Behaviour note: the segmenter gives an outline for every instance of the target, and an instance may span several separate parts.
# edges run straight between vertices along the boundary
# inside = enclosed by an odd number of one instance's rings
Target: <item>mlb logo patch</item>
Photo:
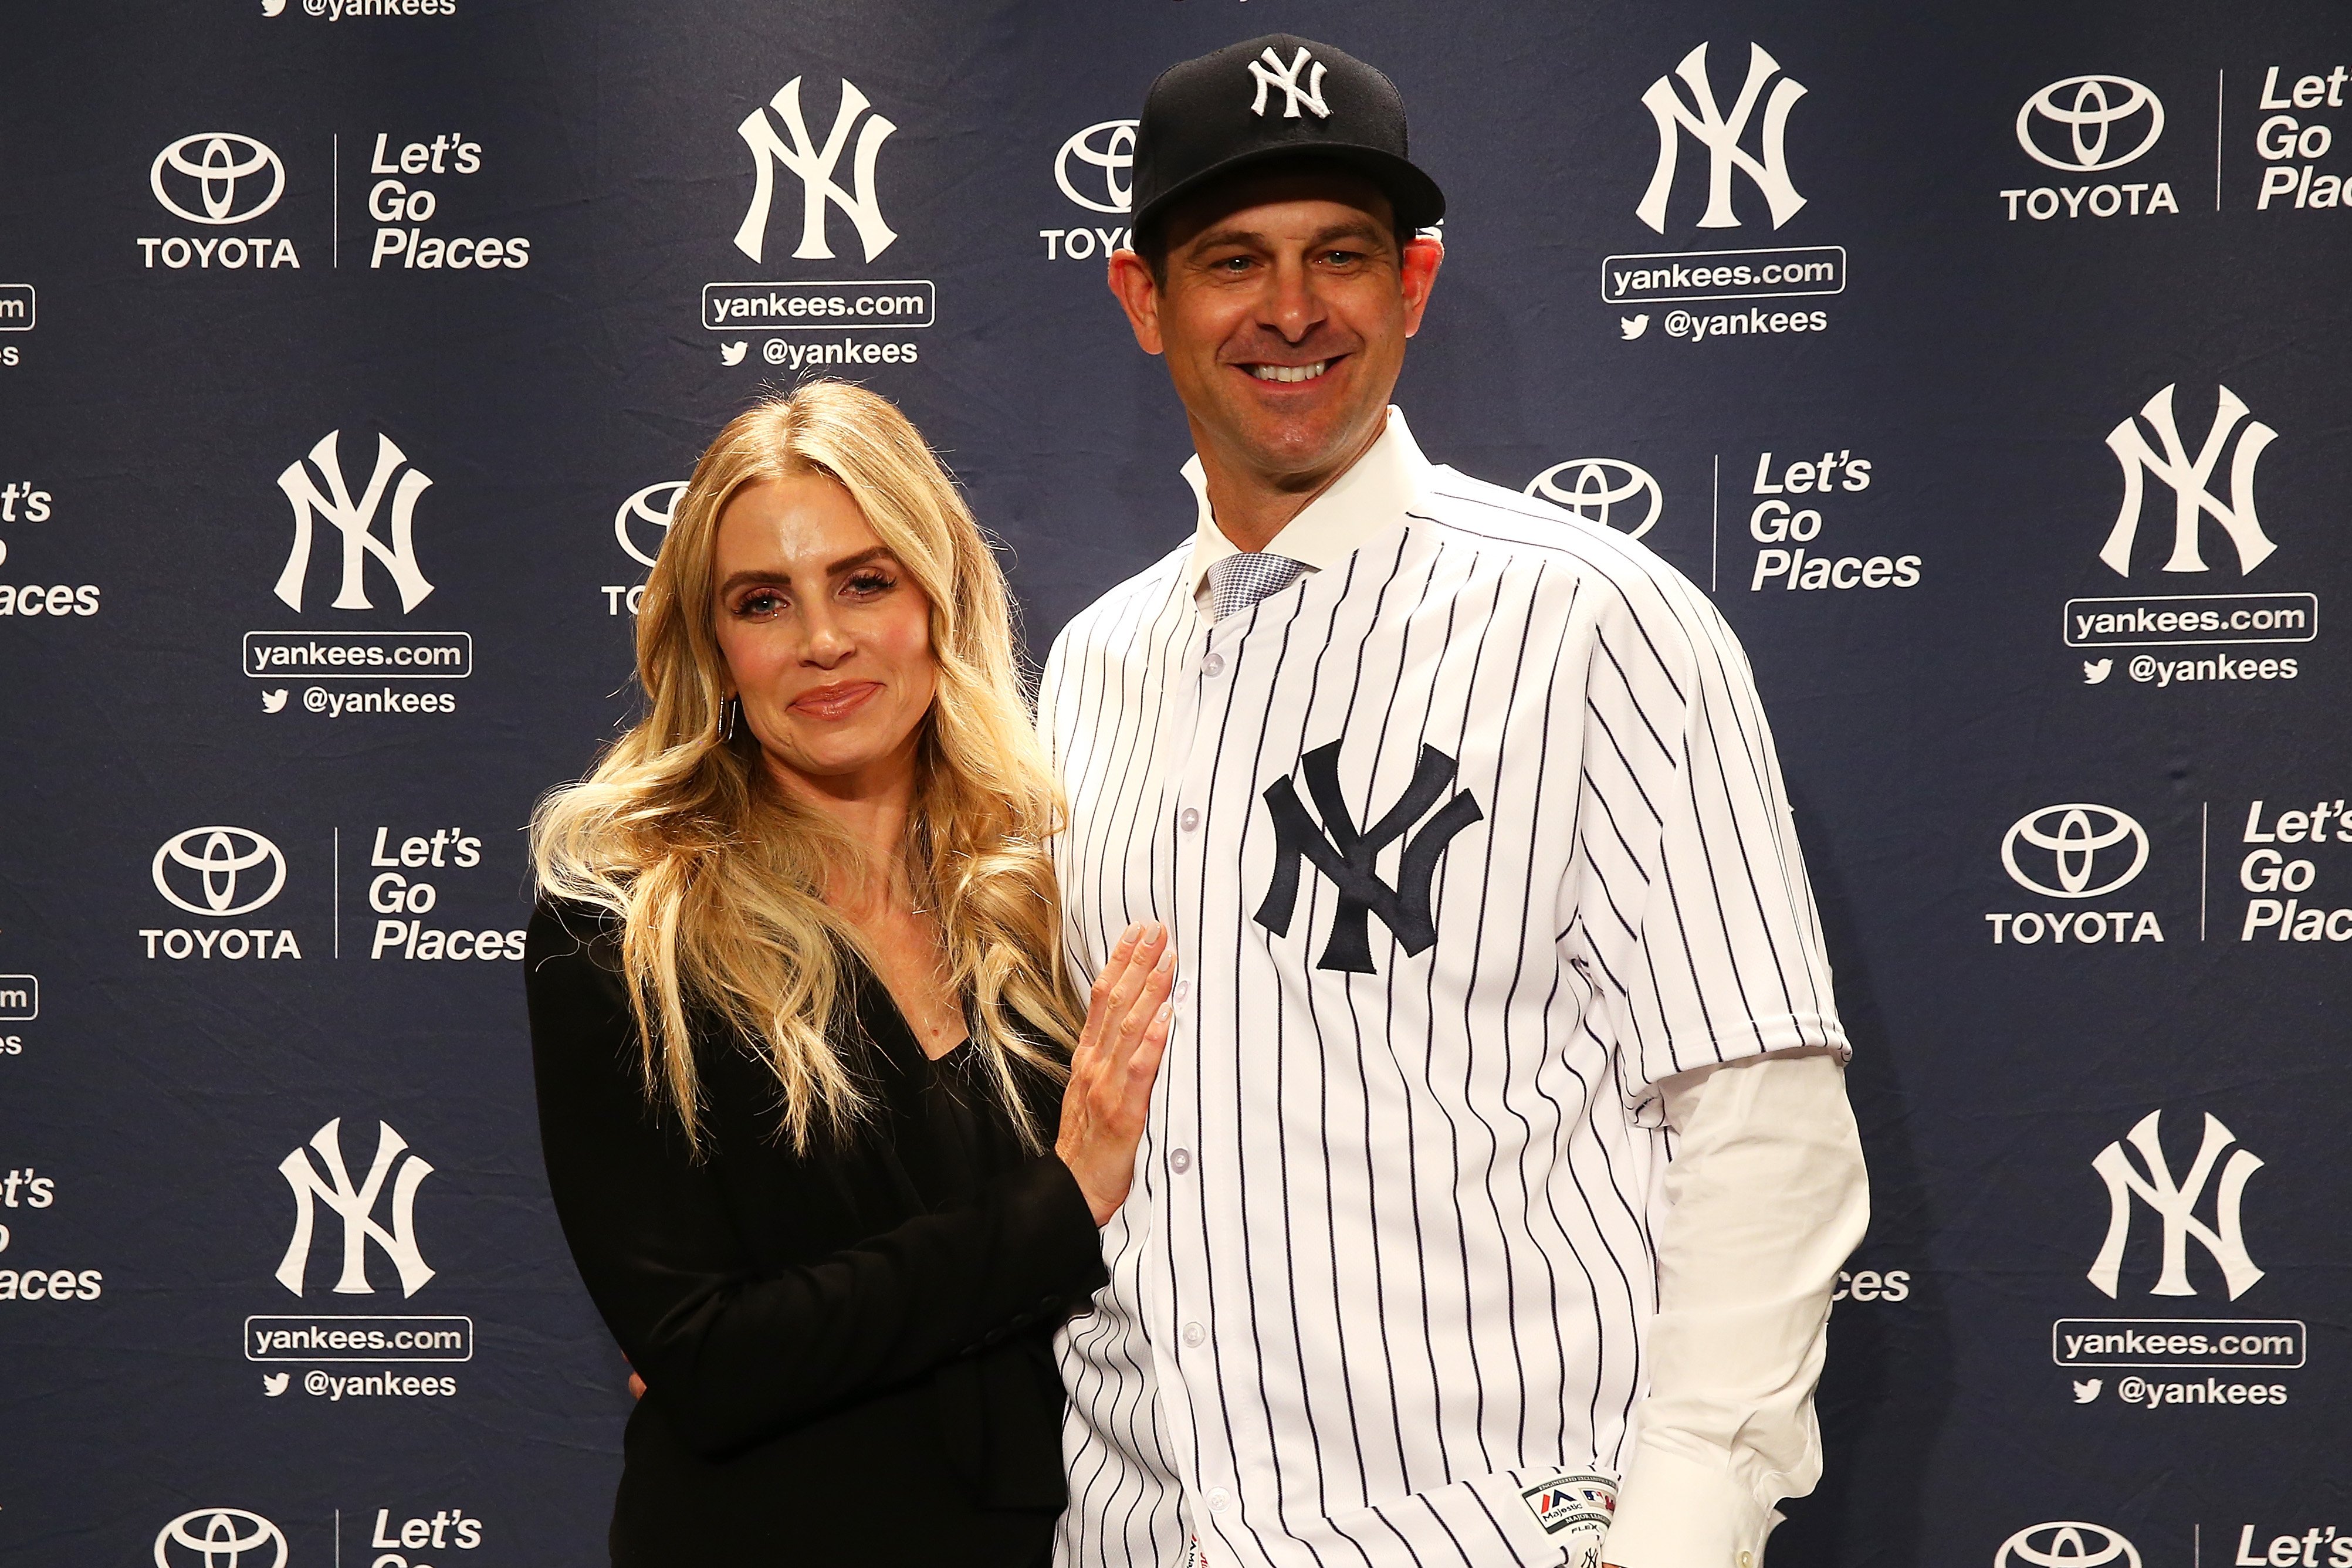
[[[1613,1479],[1597,1472],[1564,1474],[1522,1490],[1522,1497],[1547,1534],[1555,1536],[1581,1529],[1597,1534],[1605,1532],[1613,1518],[1616,1487]]]

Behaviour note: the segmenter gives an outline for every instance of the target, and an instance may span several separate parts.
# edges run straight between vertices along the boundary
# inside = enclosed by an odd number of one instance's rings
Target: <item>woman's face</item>
[[[820,795],[852,799],[899,785],[912,777],[919,728],[938,687],[927,596],[878,538],[845,487],[828,476],[807,475],[754,483],[736,492],[720,516],[715,543],[713,617],[716,634],[746,723],[783,782]]]

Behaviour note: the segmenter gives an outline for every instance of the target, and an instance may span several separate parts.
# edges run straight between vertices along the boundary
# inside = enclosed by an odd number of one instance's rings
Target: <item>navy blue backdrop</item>
[[[1160,66],[1274,28],[1329,39],[1390,71],[1450,203],[1445,273],[1397,396],[1433,457],[1633,532],[1713,594],[1748,645],[1774,721],[1837,966],[1877,1217],[1833,1311],[1824,1483],[1772,1542],[1776,1563],[2350,1565],[2344,1118],[2352,858],[2341,596],[2347,590],[2352,22],[2340,4],[1589,3],[1437,11],[1395,0],[537,3],[516,0],[152,0],[15,11],[0,30],[0,1562],[490,1566],[596,1561],[627,1402],[622,1364],[573,1277],[538,1168],[515,933],[529,907],[521,822],[626,717],[632,598],[699,444],[759,390],[819,373],[857,378],[903,402],[1004,541],[1033,644],[1192,526],[1181,413],[1100,286],[1123,226],[1130,118]]]

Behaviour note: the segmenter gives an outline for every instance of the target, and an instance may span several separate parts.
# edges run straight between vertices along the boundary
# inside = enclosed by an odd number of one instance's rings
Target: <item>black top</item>
[[[1074,1178],[1055,1156],[1026,1155],[964,1046],[929,1062],[877,977],[856,964],[856,1020],[863,1037],[842,1044],[868,1086],[876,1113],[851,1139],[795,1156],[781,1135],[776,1080],[746,1042],[713,1032],[701,1044],[703,1159],[690,1160],[674,1116],[648,1099],[610,924],[595,914],[542,904],[530,925],[526,969],[541,1134],[555,1207],[590,1295],[649,1391],[631,1414],[610,1541],[614,1564],[1027,1565],[1044,1561],[1065,1494],[1057,1437],[1064,1396],[1048,1348],[1053,1328],[1105,1281],[1096,1225]],[[1043,1128],[1054,1125],[1056,1094],[1041,1078],[1033,1093]]]

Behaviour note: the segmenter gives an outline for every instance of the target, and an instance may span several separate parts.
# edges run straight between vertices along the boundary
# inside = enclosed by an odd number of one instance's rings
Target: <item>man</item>
[[[1779,1499],[1809,1491],[1820,1468],[1811,1406],[1833,1273],[1862,1234],[1867,1206],[1827,967],[1770,741],[1738,646],[1706,599],[1642,546],[1424,460],[1389,396],[1440,271],[1442,193],[1408,159],[1402,104],[1386,77],[1328,45],[1276,35],[1173,67],[1151,87],[1136,145],[1134,250],[1113,256],[1108,278],[1144,350],[1164,356],[1194,437],[1195,537],[1080,615],[1055,644],[1040,716],[1071,803],[1057,854],[1073,961],[1087,978],[1129,920],[1166,921],[1181,952],[1173,1028],[1130,1197],[1102,1235],[1112,1281],[1062,1336],[1071,1493],[1056,1553],[1063,1565],[1594,1563],[1636,1568],[1755,1568]]]

